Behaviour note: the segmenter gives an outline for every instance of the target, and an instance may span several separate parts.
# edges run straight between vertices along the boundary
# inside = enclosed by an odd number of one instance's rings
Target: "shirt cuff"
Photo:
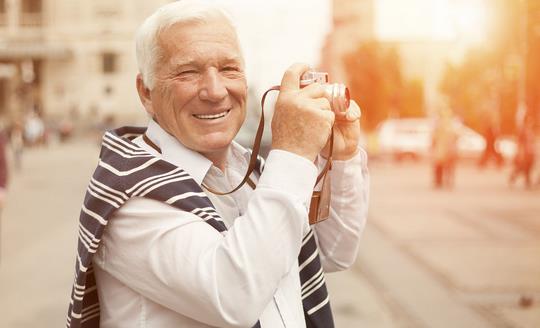
[[[367,166],[368,162],[367,153],[359,146],[355,156],[347,160],[332,160],[332,169],[328,172],[332,175],[332,186],[338,188],[337,190],[345,190],[353,187],[359,181],[355,178],[360,171],[364,181],[368,176],[368,168]],[[327,161],[322,156],[318,156],[316,162],[319,171],[322,171]]]
[[[265,164],[263,173],[260,178],[257,186],[264,187],[286,192],[300,199],[302,202],[307,204],[311,198],[317,174],[317,169],[314,163],[303,157],[290,152],[276,149],[270,151]]]

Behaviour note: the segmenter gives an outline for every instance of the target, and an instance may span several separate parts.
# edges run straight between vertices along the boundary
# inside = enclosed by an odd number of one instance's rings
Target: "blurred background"
[[[260,113],[259,100],[266,89],[279,83],[284,70],[294,62],[302,61],[330,74],[331,81],[345,83],[362,109],[362,144],[369,154],[371,178],[370,212],[359,255],[353,269],[328,276],[337,327],[540,327],[540,165],[535,158],[539,152],[540,104],[540,0],[300,0],[294,1],[222,0],[235,18],[246,59],[250,97],[248,119],[237,140],[250,147]],[[57,327],[64,324],[73,274],[78,214],[88,180],[97,162],[102,131],[122,125],[145,125],[147,118],[135,90],[136,67],[133,40],[135,29],[164,0],[0,0],[0,204],[0,327]],[[264,150],[269,150],[270,130],[266,130]]]

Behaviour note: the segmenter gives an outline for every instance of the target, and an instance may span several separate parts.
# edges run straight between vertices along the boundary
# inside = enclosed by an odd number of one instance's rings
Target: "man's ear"
[[[141,74],[138,74],[136,80],[136,86],[139,96],[140,100],[148,114],[152,117],[154,116],[154,112],[152,102],[150,89],[145,86],[147,85],[145,85]]]

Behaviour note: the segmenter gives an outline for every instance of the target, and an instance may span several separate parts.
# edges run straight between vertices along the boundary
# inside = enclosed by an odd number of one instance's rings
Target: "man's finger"
[[[308,85],[302,89],[302,94],[303,94],[311,98],[320,98],[325,97],[325,90],[323,86],[321,84],[317,83],[313,83]]]
[[[353,100],[352,101],[351,99],[350,104],[345,116],[348,121],[355,121],[361,118],[361,110],[357,103]]]
[[[313,99],[313,103],[316,104],[316,108],[317,107],[321,110],[327,110],[331,111],[331,106],[329,102],[326,98],[316,98],[318,99]]]
[[[332,126],[334,123],[336,118],[334,112],[330,110],[322,110],[321,112],[320,110],[320,115],[324,116],[330,123]]]
[[[302,74],[310,69],[309,65],[301,63],[295,63],[287,69],[282,79],[280,89],[281,91],[288,90],[298,90],[299,88],[300,76],[301,78]]]

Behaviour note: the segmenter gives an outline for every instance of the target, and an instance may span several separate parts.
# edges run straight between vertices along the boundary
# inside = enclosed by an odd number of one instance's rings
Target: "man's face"
[[[245,118],[247,90],[243,61],[235,32],[225,19],[217,18],[205,23],[180,23],[172,26],[161,33],[158,41],[161,49],[161,56],[155,69],[155,86],[150,92],[152,114],[162,128],[175,137],[187,147],[204,155],[209,155],[226,150],[240,128]]]

